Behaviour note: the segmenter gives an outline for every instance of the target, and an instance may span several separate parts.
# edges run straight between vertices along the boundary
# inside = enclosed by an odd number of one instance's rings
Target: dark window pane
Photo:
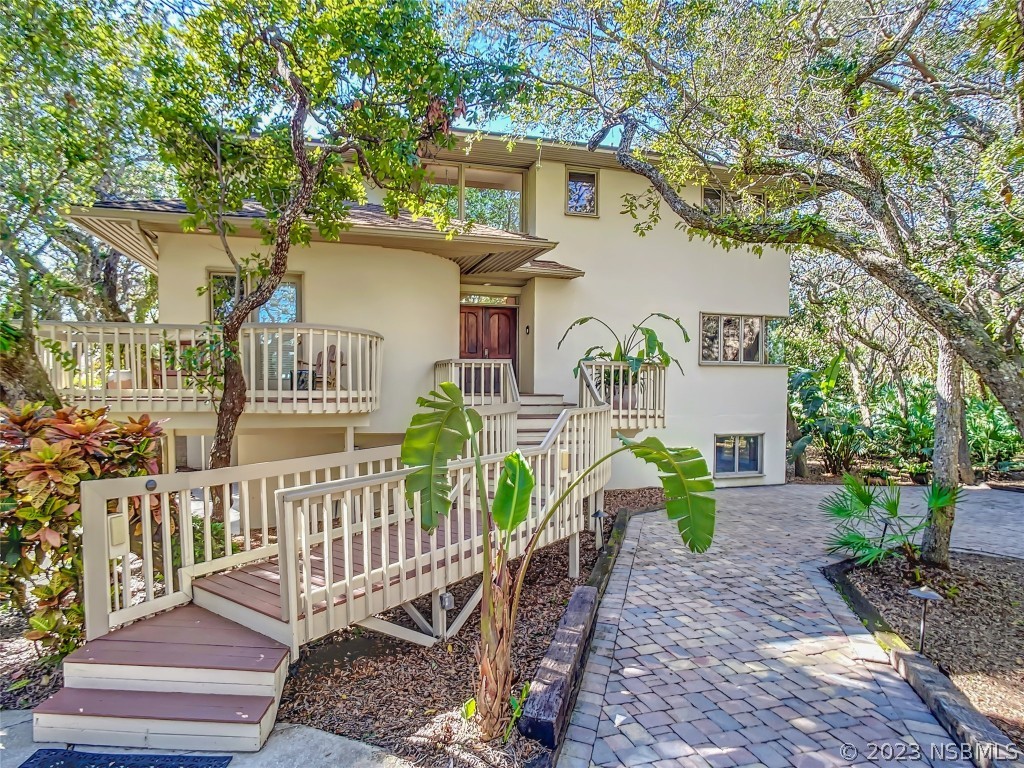
[[[738,472],[760,472],[760,436],[740,436],[737,438],[738,448]]]
[[[593,215],[597,213],[597,177],[595,173],[577,172],[573,171],[568,173],[567,209],[569,213],[588,214]]]
[[[709,188],[703,189],[703,206],[705,210],[714,215],[720,214],[723,210],[722,203],[722,194],[720,190]]]
[[[715,474],[726,474],[735,472],[735,440],[733,436],[717,436],[715,450]]]
[[[720,351],[719,328],[720,316],[716,315],[704,315],[702,319],[701,348],[702,361],[718,361],[720,358]]]
[[[761,328],[761,319],[754,317],[748,317],[743,319],[743,362],[756,362],[760,361]]]
[[[722,326],[722,360],[729,362],[739,361],[740,347],[740,318],[736,316],[724,316]]]
[[[784,349],[784,345],[782,333],[784,328],[785,318],[767,318],[765,324],[765,338],[764,342],[765,352],[765,362],[774,365],[781,365],[785,363]]]

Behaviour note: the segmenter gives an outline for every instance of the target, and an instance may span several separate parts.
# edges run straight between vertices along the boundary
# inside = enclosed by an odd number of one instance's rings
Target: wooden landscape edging
[[[848,574],[857,566],[853,558],[822,568],[824,574],[843,596],[886,652],[891,664],[916,692],[957,745],[965,745],[970,748],[972,762],[979,768],[1024,768],[1024,761],[1012,758],[1020,752],[1015,744],[971,703],[964,693],[925,656],[909,647],[899,634],[894,631],[863,591],[849,579]]]
[[[518,721],[518,729],[524,736],[536,740],[552,751],[529,763],[536,768],[555,764],[580,686],[596,624],[597,609],[606,587],[630,517],[634,514],[622,509],[618,513],[608,540],[595,563],[587,583],[574,589],[548,650],[534,674],[522,716]]]

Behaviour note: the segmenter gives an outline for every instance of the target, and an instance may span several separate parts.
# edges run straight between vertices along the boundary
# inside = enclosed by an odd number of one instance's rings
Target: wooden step
[[[564,399],[564,395],[560,394],[534,394],[520,393],[520,402],[523,407],[528,407],[538,405],[559,405],[563,403]]]
[[[64,659],[65,687],[76,688],[279,696],[287,674],[288,646],[194,605],[188,605],[152,617],[88,642]]]
[[[277,699],[273,696],[249,696],[168,692],[65,688],[36,707],[33,714],[33,739],[38,742],[63,742],[88,745],[166,749],[236,751],[258,751],[269,735],[276,717]]]

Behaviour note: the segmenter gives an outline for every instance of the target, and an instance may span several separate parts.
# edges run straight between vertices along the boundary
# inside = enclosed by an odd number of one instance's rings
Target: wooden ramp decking
[[[280,558],[273,557],[193,581],[193,603],[143,619],[85,644],[64,660],[65,687],[34,710],[34,738],[38,740],[109,746],[246,751],[259,750],[272,729],[286,676],[294,627],[283,621]],[[381,526],[356,531],[346,541],[334,539],[328,559],[321,544],[311,547],[306,577],[311,588],[333,587],[333,603],[346,611],[343,621],[352,625],[358,617],[378,629],[386,624],[372,615],[431,593],[432,585],[446,585],[480,573],[477,565],[483,544],[480,515],[451,515],[431,534],[417,527],[412,517],[387,525],[388,559],[383,557],[385,536]],[[302,625],[319,618],[317,634],[331,632],[326,599],[315,604],[313,617],[297,616]],[[425,585],[414,593],[398,586]]]

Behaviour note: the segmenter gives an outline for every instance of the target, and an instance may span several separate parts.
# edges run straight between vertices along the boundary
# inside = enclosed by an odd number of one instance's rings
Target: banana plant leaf
[[[405,466],[417,468],[406,477],[406,494],[409,505],[414,506],[417,493],[420,497],[422,527],[431,532],[437,527],[440,517],[448,513],[451,507],[450,495],[452,490],[447,464],[459,456],[467,442],[484,429],[482,419],[477,411],[466,406],[461,392],[455,383],[445,382],[439,386],[440,391],[433,391],[426,397],[418,398],[417,405],[425,410],[414,414],[402,444],[401,459]]]

